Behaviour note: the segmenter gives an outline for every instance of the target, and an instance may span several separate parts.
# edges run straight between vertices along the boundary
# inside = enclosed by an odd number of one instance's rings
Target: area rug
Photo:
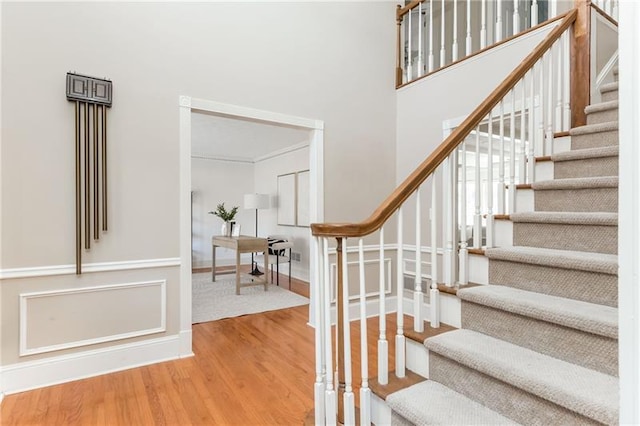
[[[270,284],[266,292],[263,285],[259,285],[241,288],[240,295],[235,295],[235,275],[222,275],[216,277],[216,282],[211,282],[211,273],[192,274],[192,323],[198,323],[281,309],[304,305],[309,303],[309,299],[272,284]]]

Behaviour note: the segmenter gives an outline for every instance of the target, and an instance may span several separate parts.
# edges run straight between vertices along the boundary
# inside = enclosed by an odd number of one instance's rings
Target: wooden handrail
[[[525,75],[562,34],[573,24],[577,16],[577,10],[573,9],[564,15],[561,22],[538,45],[506,78],[421,164],[417,169],[413,171],[374,212],[370,217],[359,223],[318,223],[310,224],[313,236],[334,237],[363,237],[379,229],[386,221],[418,188],[470,133]]]
[[[591,8],[607,20],[613,25],[617,27],[618,27],[618,22],[613,17],[603,10],[600,7],[593,3],[590,3]]]

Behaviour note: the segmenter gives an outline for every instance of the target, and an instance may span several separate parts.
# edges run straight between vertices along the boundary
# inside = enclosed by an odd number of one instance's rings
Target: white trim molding
[[[82,379],[162,362],[193,356],[190,345],[188,350],[183,350],[182,343],[183,338],[179,334],[166,337],[152,339],[99,349],[28,362],[19,363],[0,367],[0,374],[3,379],[0,394],[11,394],[48,386]]]
[[[83,264],[83,273],[112,272],[116,271],[140,269],[144,269],[181,266],[180,258],[163,258],[159,259],[150,259],[110,262],[95,263]],[[53,265],[47,266],[16,268],[4,269],[0,270],[0,280],[22,278],[42,277],[46,276],[67,275],[77,274],[75,265]]]
[[[96,344],[159,333],[166,331],[166,280],[127,283],[70,289],[23,293],[19,295],[20,302],[19,351],[19,356],[25,356]],[[70,296],[91,293],[100,293],[116,291],[122,291],[147,287],[158,287],[159,295],[159,306],[155,307],[159,313],[159,323],[153,327],[136,330],[130,330],[125,332],[95,337],[36,347],[29,347],[29,301],[34,300]],[[82,322],[82,317],[76,319]]]

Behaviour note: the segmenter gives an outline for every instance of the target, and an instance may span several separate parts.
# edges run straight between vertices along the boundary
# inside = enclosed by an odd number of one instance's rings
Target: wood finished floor
[[[308,305],[193,325],[193,348],[195,357],[161,363],[7,396],[0,407],[0,424],[4,426],[21,425],[293,425],[302,425],[313,406],[313,386],[315,374],[314,349],[314,329],[308,326]],[[360,323],[353,321],[351,326],[354,390],[357,399],[361,378],[359,354],[360,350]],[[377,317],[367,320],[369,353],[375,353],[379,333]],[[389,342],[389,365],[394,365],[394,351],[395,315],[387,315],[387,338]],[[368,365],[369,378],[377,375],[377,361],[374,354]],[[404,324],[412,324],[407,317]]]

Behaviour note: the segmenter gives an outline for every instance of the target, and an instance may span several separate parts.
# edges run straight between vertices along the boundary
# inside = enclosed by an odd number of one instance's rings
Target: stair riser
[[[604,102],[616,100],[618,99],[618,90],[613,90],[611,91],[605,92],[601,94],[601,101]]]
[[[589,177],[618,176],[618,156],[614,157],[602,157],[568,161],[559,161],[554,163],[554,179],[574,178]]]
[[[619,145],[619,139],[618,130],[613,130],[609,131],[579,135],[572,135],[571,140],[571,148],[572,150]]]
[[[618,188],[591,188],[589,189],[540,190],[535,190],[535,211],[541,211],[568,212],[617,212],[618,206]]]
[[[617,276],[608,274],[558,268],[522,263],[491,259],[489,263],[489,283],[497,285],[503,285],[529,291],[609,306],[616,307],[618,302]]]
[[[619,114],[618,113],[618,108],[613,108],[615,109],[606,110],[590,113],[587,116],[587,124],[594,124],[614,121],[618,121]]]
[[[467,301],[462,301],[462,324],[463,328],[469,329],[534,350],[541,353],[610,375],[617,376],[618,372],[618,346],[616,340],[547,322]]]
[[[597,425],[594,421],[565,408],[482,373],[430,351],[430,378],[456,391],[521,424],[545,426],[555,424]]]
[[[613,254],[617,254],[617,226],[581,225],[574,225],[539,223],[514,223],[514,246],[525,246],[580,251]]]

